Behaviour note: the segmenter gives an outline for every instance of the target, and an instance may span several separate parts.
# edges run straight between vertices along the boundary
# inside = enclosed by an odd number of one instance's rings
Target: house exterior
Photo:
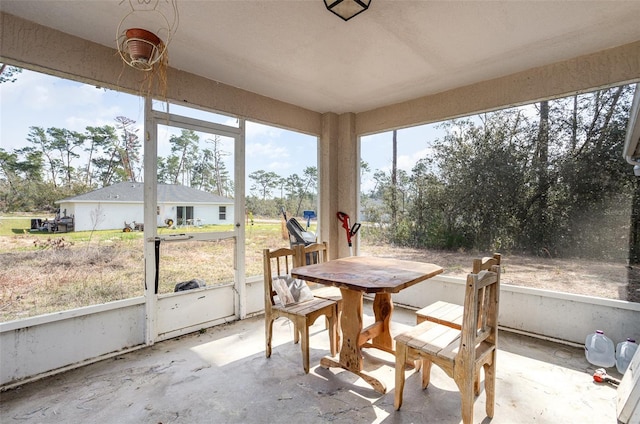
[[[61,214],[75,217],[75,231],[101,230],[118,229],[124,228],[125,223],[143,223],[144,205],[144,184],[139,182],[122,182],[84,194],[60,200],[56,202],[60,206]],[[157,226],[166,226],[170,222],[174,225],[228,224],[233,222],[234,212],[234,200],[189,187],[175,184],[158,184]]]

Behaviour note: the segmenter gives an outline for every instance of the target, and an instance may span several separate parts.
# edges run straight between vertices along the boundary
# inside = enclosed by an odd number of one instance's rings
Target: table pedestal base
[[[343,312],[341,318],[342,344],[338,358],[326,357],[322,358],[320,365],[326,368],[333,367],[345,369],[359,376],[374,388],[374,390],[382,394],[386,394],[386,387],[384,383],[363,370],[363,359],[362,348],[366,347],[379,349],[395,355],[392,338],[389,329],[393,306],[390,293],[377,293],[374,300],[373,307],[375,322],[367,328],[363,328],[363,292],[341,288],[343,303]]]

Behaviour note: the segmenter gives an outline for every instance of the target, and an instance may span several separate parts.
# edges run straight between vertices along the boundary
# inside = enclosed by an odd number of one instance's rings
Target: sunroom
[[[109,370],[107,359],[138,355],[160,343],[194,342],[194,334],[209,328],[216,334],[232,329],[224,338],[232,341],[247,333],[262,347],[261,316],[264,310],[262,277],[245,272],[253,258],[247,255],[246,237],[251,228],[246,217],[246,124],[251,121],[301,133],[317,140],[318,197],[317,204],[317,238],[330,243],[332,260],[363,252],[356,236],[351,250],[335,213],[341,210],[354,218],[361,215],[361,161],[367,150],[377,146],[361,141],[368,136],[587,92],[640,82],[640,4],[632,1],[608,2],[397,2],[372,0],[364,11],[344,22],[319,1],[124,1],[57,1],[29,2],[8,0],[1,3],[1,63],[143,97],[144,145],[145,222],[157,222],[158,140],[164,126],[199,132],[228,141],[234,148],[233,225],[228,231],[163,234],[153,226],[143,227],[144,291],[136,297],[0,323],[0,384],[8,394],[89,364]],[[593,330],[604,328],[614,341],[640,336],[640,307],[637,302],[514,286],[502,286],[499,324],[506,337],[532,337],[542,345],[555,343],[549,352],[576,349]],[[182,243],[218,243],[233,252],[226,283],[179,293],[157,293],[157,246]],[[124,64],[119,39],[126,28],[151,26],[165,42],[169,63],[149,88],[146,71]],[[394,296],[399,326],[412,324],[412,311],[439,300],[460,303],[465,279],[444,275],[434,277],[425,291],[419,284]],[[640,160],[638,102],[636,95],[624,150],[617,155],[632,173]],[[364,415],[349,415],[349,419],[376,422],[399,420],[383,395]],[[287,413],[268,419],[255,414],[219,415],[221,422],[285,421]],[[321,370],[312,375],[297,375],[291,380],[303,388],[307,379],[318,375],[329,384],[348,388],[353,381],[338,380]],[[283,345],[284,377],[297,370],[298,348]],[[227,116],[229,121],[215,121],[182,112],[183,108]],[[236,358],[253,358],[260,368],[276,366],[258,352]],[[616,417],[615,390],[606,401],[607,417]],[[326,350],[321,322],[312,349]],[[157,14],[165,19],[170,32],[158,31]],[[518,414],[500,417],[498,408],[494,422],[512,422]],[[459,410],[454,408],[448,421],[460,420]],[[429,421],[425,411],[409,420]],[[140,421],[170,419],[150,414]],[[406,394],[408,403],[421,402],[414,394]],[[630,277],[640,264],[628,263]],[[314,391],[321,392],[323,383],[314,380]],[[549,417],[540,417],[538,422],[558,422]],[[250,372],[237,378],[252,378]]]

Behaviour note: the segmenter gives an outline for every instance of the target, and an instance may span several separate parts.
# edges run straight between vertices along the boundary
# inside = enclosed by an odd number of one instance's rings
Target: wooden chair
[[[437,301],[421,309],[416,312],[416,317],[417,325],[425,321],[429,321],[444,325],[452,328],[460,330],[463,318],[464,309],[463,305],[456,304],[443,301]],[[477,274],[484,270],[489,270],[493,265],[501,266],[501,254],[495,252],[492,257],[484,257],[480,259],[474,259],[472,266],[472,273]],[[480,369],[475,378],[474,388],[477,396],[480,392]],[[419,369],[421,365],[418,361],[415,368]]]
[[[296,254],[299,263],[295,266],[302,266],[326,262],[330,260],[329,251],[329,246],[327,242],[321,242],[319,243],[313,243],[306,246],[300,245],[297,246],[298,251]],[[336,287],[313,283],[308,283],[315,297],[336,301],[338,310],[337,328],[338,328],[336,341],[338,350],[340,349],[341,336],[340,325],[340,320],[342,313],[342,297],[340,289]]]
[[[426,388],[429,383],[432,363],[439,366],[454,380],[461,394],[462,419],[464,424],[473,423],[474,381],[480,369],[484,367],[487,417],[493,417],[495,400],[496,358],[498,335],[498,322],[500,279],[500,266],[494,265],[488,270],[482,271],[478,274],[470,273],[467,278],[463,318],[460,330],[429,321],[424,321],[412,329],[396,337],[396,365],[395,398],[394,405],[396,410],[401,408],[405,378],[405,367],[408,359],[422,359],[422,388]]]
[[[274,250],[263,249],[265,304],[265,353],[267,358],[271,357],[272,348],[273,322],[278,318],[283,317],[289,319],[294,325],[294,343],[300,341],[303,359],[303,366],[305,373],[309,373],[309,327],[322,315],[327,316],[331,355],[335,355],[337,351],[337,303],[331,300],[316,298],[302,302],[285,305],[275,301],[277,294],[273,286],[273,276],[287,276],[296,263],[296,251],[288,248],[282,248]]]
[[[432,321],[456,329],[460,329],[462,321],[464,309],[462,305],[441,301],[437,301],[417,311],[416,314],[417,325],[424,321]],[[501,255],[496,253],[491,257],[485,257],[481,259],[477,259],[473,261],[472,273],[477,274],[484,270],[489,270],[492,266],[496,265],[500,266],[501,262]]]

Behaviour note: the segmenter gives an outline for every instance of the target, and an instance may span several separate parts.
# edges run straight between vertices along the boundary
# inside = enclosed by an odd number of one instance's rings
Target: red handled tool
[[[353,254],[352,249],[352,237],[356,235],[356,234],[360,228],[361,224],[359,223],[354,223],[353,226],[350,226],[350,217],[345,213],[341,212],[337,212],[337,216],[338,220],[342,223],[342,227],[345,229],[347,238],[348,245],[350,249],[350,256],[354,255]]]
[[[601,383],[609,383],[613,385],[617,386],[620,384],[620,380],[614,378],[609,376],[604,368],[600,368],[595,371],[595,372],[593,376],[594,381]]]

